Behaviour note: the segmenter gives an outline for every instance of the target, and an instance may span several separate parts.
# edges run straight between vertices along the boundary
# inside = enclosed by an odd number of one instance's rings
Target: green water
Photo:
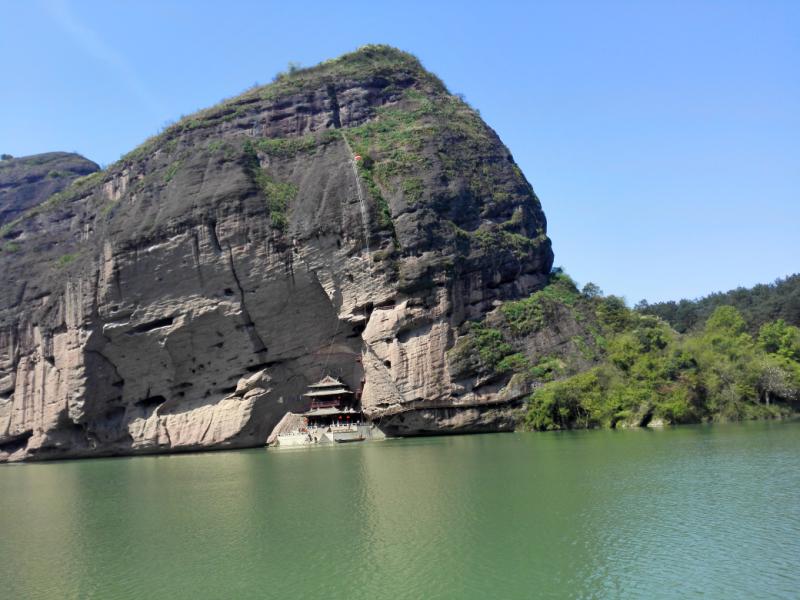
[[[506,434],[400,440],[291,451],[256,450],[203,454],[92,460],[0,467],[0,598],[96,598],[106,600],[142,598],[720,598],[797,598],[800,593],[800,422],[679,428],[657,431]]]

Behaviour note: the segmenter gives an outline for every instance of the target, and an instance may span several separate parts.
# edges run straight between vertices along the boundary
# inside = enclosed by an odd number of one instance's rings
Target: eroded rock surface
[[[158,452],[260,445],[286,412],[305,409],[301,394],[309,383],[330,372],[362,394],[363,409],[391,435],[513,429],[514,408],[527,391],[502,378],[487,382],[462,369],[455,380],[447,357],[465,320],[481,318],[501,301],[526,295],[544,284],[553,260],[540,203],[497,135],[411,56],[390,48],[373,46],[291,75],[179,122],[102,172],[77,181],[43,210],[30,211],[3,228],[1,243],[14,245],[15,252],[0,252],[0,461]]]

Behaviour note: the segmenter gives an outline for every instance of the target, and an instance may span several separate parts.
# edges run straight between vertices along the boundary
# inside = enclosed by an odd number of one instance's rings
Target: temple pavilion
[[[360,410],[355,407],[355,395],[344,383],[329,375],[314,384],[309,385],[309,391],[305,393],[303,397],[311,399],[310,409],[301,415],[307,419],[308,427],[319,427],[335,425],[350,425],[363,420],[363,416]]]

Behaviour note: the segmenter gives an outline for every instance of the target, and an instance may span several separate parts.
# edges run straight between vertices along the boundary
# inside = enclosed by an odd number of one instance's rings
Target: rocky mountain
[[[98,165],[77,154],[62,152],[53,152],[31,156],[0,160],[0,226],[18,217],[27,210],[40,204],[54,194],[63,190],[78,177],[89,175],[99,170]]]
[[[181,120],[107,168],[83,178],[0,227],[0,433],[0,461],[259,446],[286,411],[303,409],[302,391],[327,372],[361,392],[362,407],[387,434],[398,435],[511,429],[521,400],[529,391],[501,373],[489,377],[451,352],[468,326],[504,301],[526,296],[545,284],[554,259],[540,203],[506,147],[476,113],[409,54],[384,46],[369,46],[312,68],[285,73],[272,82]]]

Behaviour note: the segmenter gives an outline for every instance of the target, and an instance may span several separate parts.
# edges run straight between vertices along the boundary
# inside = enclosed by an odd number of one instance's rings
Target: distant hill
[[[39,205],[54,194],[63,190],[77,178],[99,171],[98,165],[78,154],[63,152],[50,152],[41,154],[15,158],[5,154],[0,163],[0,226],[13,220],[29,209]]]
[[[682,333],[702,327],[708,318],[717,307],[725,305],[733,306],[738,309],[744,318],[750,331],[755,333],[763,323],[781,319],[794,326],[800,326],[800,274],[794,274],[770,284],[760,284],[748,289],[741,287],[725,292],[714,293],[696,300],[684,300],[637,305],[637,310],[645,314],[655,315],[669,322],[677,331]]]

